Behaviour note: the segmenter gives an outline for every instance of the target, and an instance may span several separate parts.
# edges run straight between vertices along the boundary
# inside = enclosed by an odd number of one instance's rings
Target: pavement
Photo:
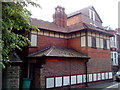
[[[118,89],[118,85],[120,85],[120,82],[116,82],[112,80],[112,81],[105,81],[105,82],[101,82],[102,83],[92,84],[92,85],[90,85],[88,87],[83,87],[82,89],[84,90],[84,89],[87,90],[88,89],[96,90],[97,89],[97,90],[120,90],[120,89]],[[120,87],[120,86],[119,86]]]

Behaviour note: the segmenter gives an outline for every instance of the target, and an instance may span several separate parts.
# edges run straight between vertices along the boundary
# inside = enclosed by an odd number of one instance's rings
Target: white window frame
[[[112,37],[110,37],[110,47],[112,48],[116,48],[117,47],[116,36]]]
[[[114,65],[118,65],[118,53],[116,52],[111,52],[111,57],[113,66]],[[116,57],[115,58],[115,56],[116,56]]]
[[[31,42],[31,46],[33,47],[36,47],[37,45],[37,34],[31,34],[31,39],[30,37],[31,41],[30,39]]]
[[[89,9],[89,12],[90,24],[97,26],[95,24],[95,12],[93,10]],[[91,21],[92,19],[92,23]]]

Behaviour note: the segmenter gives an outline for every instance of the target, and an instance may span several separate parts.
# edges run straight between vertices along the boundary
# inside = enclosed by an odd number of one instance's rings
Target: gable
[[[100,21],[102,23],[103,23],[99,15],[93,6],[89,9],[92,9],[95,13],[96,19]]]
[[[95,12],[95,17],[96,21],[102,24],[102,21],[99,15],[93,6],[88,6],[90,7],[87,7],[77,11],[70,14],[68,14],[68,19],[73,18],[75,16],[82,15],[83,19],[81,20],[84,22],[89,22],[89,19],[86,19],[86,17],[89,18],[89,11],[90,9]],[[98,26],[100,26],[99,24]],[[81,21],[80,20],[80,22],[81,22]]]

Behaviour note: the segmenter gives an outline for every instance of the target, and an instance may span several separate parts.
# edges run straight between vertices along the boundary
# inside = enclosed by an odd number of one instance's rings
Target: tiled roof
[[[66,16],[69,18],[78,14],[83,14],[85,11],[91,9],[89,8],[93,8],[93,9],[96,13],[101,22],[102,22],[101,18],[100,17],[93,6],[89,6],[87,7],[82,9],[69,14]]]
[[[70,33],[78,31],[82,31],[86,29],[86,30],[89,29],[93,31],[107,34],[111,36],[111,34],[106,31],[106,30],[102,28],[96,27],[92,25],[81,22],[70,26],[65,28],[57,26],[57,25],[51,22],[40,20],[39,20],[32,18],[31,20],[31,24],[35,25],[36,26],[41,29],[45,29],[51,31],[59,32],[66,33]]]
[[[40,57],[44,56],[55,57],[67,57],[80,58],[85,58],[89,59],[89,57],[85,55],[80,52],[70,48],[66,48],[51,46],[53,47],[50,47],[46,49],[35,52],[28,55],[28,57]]]
[[[66,33],[67,32],[68,32],[67,26],[66,28],[61,27],[56,25],[55,23],[46,21],[40,20],[33,18],[31,18],[31,24],[37,26],[39,28],[49,30],[60,32]]]
[[[69,14],[67,14],[67,16],[68,18],[78,14],[84,13],[87,9],[92,8],[94,6],[90,6],[82,9]]]

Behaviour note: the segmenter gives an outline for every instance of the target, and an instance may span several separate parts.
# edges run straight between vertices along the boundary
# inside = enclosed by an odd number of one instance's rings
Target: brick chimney
[[[67,15],[65,13],[65,8],[58,6],[55,8],[55,14],[53,14],[53,22],[59,26],[62,27],[66,27],[67,25]]]
[[[116,28],[115,30],[117,34],[120,34],[120,28]]]

